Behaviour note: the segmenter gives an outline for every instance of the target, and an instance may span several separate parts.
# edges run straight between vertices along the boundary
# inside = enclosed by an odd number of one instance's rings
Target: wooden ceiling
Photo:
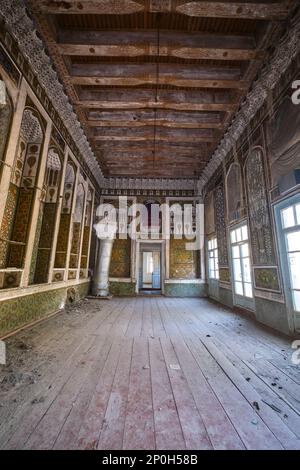
[[[189,178],[198,178],[251,86],[263,63],[272,51],[284,29],[286,22],[299,0],[244,0],[228,1],[144,0],[110,0],[76,1],[28,0],[28,5],[67,93],[106,176]]]

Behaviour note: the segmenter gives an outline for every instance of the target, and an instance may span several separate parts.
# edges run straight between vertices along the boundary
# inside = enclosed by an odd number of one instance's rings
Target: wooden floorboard
[[[5,449],[260,449],[300,449],[300,367],[291,363],[292,340],[253,321],[203,299],[150,297],[116,298],[110,301],[87,299],[71,308],[6,340],[9,360],[8,366],[0,368],[0,448]]]

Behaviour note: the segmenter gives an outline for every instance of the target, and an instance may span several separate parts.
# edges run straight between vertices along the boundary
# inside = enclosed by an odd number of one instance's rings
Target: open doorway
[[[142,293],[152,293],[156,294],[161,293],[161,246],[154,247],[152,246],[143,246],[142,244],[140,253],[139,282],[139,291]]]

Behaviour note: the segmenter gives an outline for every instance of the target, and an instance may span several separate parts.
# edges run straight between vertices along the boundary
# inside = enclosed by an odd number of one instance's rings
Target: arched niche
[[[76,167],[70,158],[67,163],[64,184],[60,219],[56,250],[55,261],[54,265],[55,271],[53,275],[53,281],[62,281],[64,278],[64,269],[66,268],[68,247],[71,224],[71,215],[73,200],[76,178]]]
[[[235,162],[230,165],[225,179],[226,197],[227,219],[229,223],[238,220],[242,216],[243,208],[243,199],[242,180],[242,176],[240,164]]]
[[[63,162],[63,157],[61,153],[56,147],[50,146],[48,151],[42,196],[39,217],[40,223],[38,232],[36,237],[37,241],[36,245],[37,249],[33,261],[34,264],[32,270],[31,282],[37,284],[48,282],[49,271],[51,258],[56,221],[57,212],[59,201],[59,194]]]
[[[11,98],[9,94],[6,89],[6,96],[5,103],[0,106],[0,181],[1,179],[2,171],[5,160],[5,155],[10,131],[13,114],[13,103]],[[1,75],[0,78],[1,81]]]
[[[159,212],[160,202],[154,199],[148,199],[143,202],[143,203],[146,209],[145,214],[142,214],[142,226],[144,227],[148,227],[148,230],[150,230],[154,232],[159,232],[161,231],[162,219],[162,215],[160,211]]]
[[[25,257],[32,214],[32,209],[36,193],[36,187],[39,170],[45,130],[41,116],[35,108],[26,107],[23,113],[16,154],[13,167],[0,234],[0,268],[11,268],[22,269],[24,265]]]
[[[89,187],[87,192],[86,205],[83,234],[82,249],[81,253],[80,270],[80,277],[87,277],[88,260],[90,240],[91,229],[92,219],[93,197],[93,190]]]
[[[77,269],[79,264],[79,256],[81,240],[81,236],[83,219],[85,202],[85,196],[86,192],[84,183],[82,178],[80,174],[79,183],[77,189],[75,206],[73,218],[72,229],[71,254],[70,254],[69,269]]]
[[[270,215],[265,180],[263,157],[263,150],[259,147],[255,147],[250,150],[245,163],[245,177],[247,191],[248,209],[251,243],[253,266],[262,266],[273,265],[276,263],[274,251],[273,236],[272,232]]]

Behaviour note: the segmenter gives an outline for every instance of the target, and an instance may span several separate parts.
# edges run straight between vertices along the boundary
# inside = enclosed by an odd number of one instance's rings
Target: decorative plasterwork
[[[182,179],[176,179],[152,178],[154,179],[146,178],[106,178],[104,189],[114,189],[147,190],[196,190],[197,182],[196,180]]]
[[[5,22],[8,26],[11,34],[17,41],[22,53],[28,60],[32,68],[33,72],[37,74],[40,83],[44,88],[53,104],[60,116],[87,164],[101,187],[104,178],[96,158],[93,153],[82,128],[64,91],[63,86],[59,81],[57,74],[52,66],[51,61],[45,50],[43,42],[39,39],[33,22],[28,16],[23,0],[0,0],[0,12]]]
[[[246,129],[252,119],[263,105],[272,89],[277,85],[281,77],[286,71],[295,57],[300,51],[300,12],[298,11],[291,21],[290,27],[280,41],[269,63],[265,65],[259,77],[248,94],[240,109],[225,135],[220,142],[210,161],[207,165],[198,181],[197,190],[200,194],[228,153],[233,149],[236,142],[241,136]]]
[[[0,0],[0,13],[8,26],[11,34],[17,42],[22,53],[27,59],[33,71],[38,77],[40,83],[47,93],[53,105],[57,111],[89,168],[98,182],[100,187],[110,189],[133,189],[174,190],[196,190],[195,180],[184,179],[176,180],[169,179],[111,178],[104,178],[98,162],[93,152],[70,102],[66,94],[57,74],[52,65],[50,58],[47,54],[42,40],[38,37],[34,23],[28,15],[23,0]]]

